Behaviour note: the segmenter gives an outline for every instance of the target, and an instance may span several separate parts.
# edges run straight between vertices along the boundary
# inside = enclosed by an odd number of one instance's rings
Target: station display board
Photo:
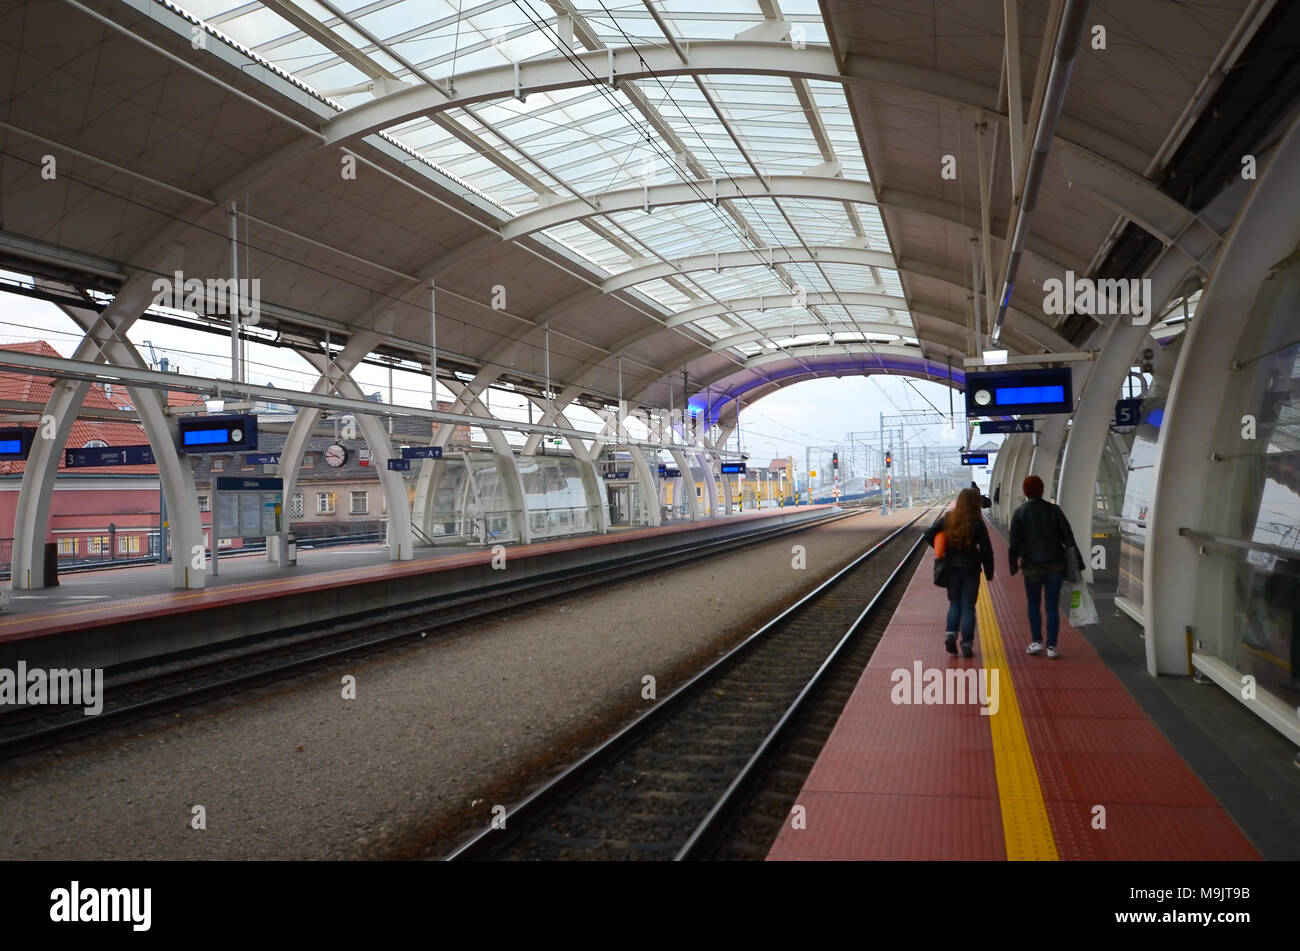
[[[283,507],[283,480],[279,478],[254,478],[220,477],[217,481],[216,519],[218,536],[224,538],[259,538],[280,532]]]

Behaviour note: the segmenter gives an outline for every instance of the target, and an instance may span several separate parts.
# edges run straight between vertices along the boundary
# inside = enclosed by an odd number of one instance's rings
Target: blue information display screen
[[[966,454],[962,456],[964,464],[975,466],[983,466],[988,464],[989,458],[988,454]]]
[[[11,460],[23,460],[27,459],[35,432],[33,429],[21,428],[5,428],[0,430],[0,459]]]
[[[1060,403],[1064,401],[1064,388],[1060,386],[1028,386],[1026,387],[998,387],[995,392],[996,400],[999,406],[1005,406],[1048,403]]]
[[[991,372],[968,373],[966,381],[966,408],[968,417],[1018,416],[1072,412],[1074,391],[1071,369],[1066,367],[1020,369]]]
[[[258,445],[257,426],[257,417],[252,415],[225,415],[187,418],[178,421],[179,446],[181,451],[195,454],[227,451],[256,450]]]
[[[723,463],[721,466],[721,474],[742,474],[747,472],[747,464],[743,463]]]
[[[190,430],[183,433],[183,445],[188,446],[215,445],[224,445],[230,442],[229,430],[225,428],[203,429]]]

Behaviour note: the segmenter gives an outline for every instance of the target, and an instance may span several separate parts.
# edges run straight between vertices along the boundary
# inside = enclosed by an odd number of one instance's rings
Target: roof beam
[[[719,304],[706,304],[676,313],[666,322],[665,326],[674,327],[710,317],[741,311],[762,311],[768,309],[781,309],[823,304],[843,304],[847,306],[874,306],[897,310],[906,310],[906,300],[900,296],[864,292],[828,291],[824,292],[807,292],[804,304],[796,303],[792,294],[763,295],[725,300]]]
[[[973,108],[983,108],[987,115],[1007,119],[998,109],[998,89],[931,68],[873,57],[851,56],[842,75],[828,46],[809,45],[799,50],[789,43],[727,40],[693,43],[684,63],[670,47],[642,46],[579,52],[518,63],[521,94],[587,86],[598,80],[617,87],[618,82],[670,76],[714,74],[775,75],[845,83],[875,83],[927,94]],[[515,90],[515,63],[463,73],[456,77],[454,93],[449,97],[437,88],[422,86],[396,92],[348,110],[329,120],[324,127],[326,145],[338,145],[425,115],[478,102],[513,97]],[[1128,168],[1143,169],[1150,159],[1145,151],[1089,124],[1062,116],[1058,125],[1061,135],[1077,143],[1090,142],[1114,161]]]
[[[511,241],[525,235],[591,216],[697,202],[742,199],[790,197],[875,204],[876,198],[870,183],[839,178],[793,175],[768,177],[748,176],[690,182],[683,182],[622,189],[583,199],[566,200],[525,213],[505,223],[500,229],[502,240]]]

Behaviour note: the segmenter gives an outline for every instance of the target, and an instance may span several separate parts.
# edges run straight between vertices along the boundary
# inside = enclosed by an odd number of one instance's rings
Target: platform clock
[[[342,467],[347,460],[349,452],[343,445],[337,443],[328,447],[324,453],[324,459],[327,465],[335,468]]]

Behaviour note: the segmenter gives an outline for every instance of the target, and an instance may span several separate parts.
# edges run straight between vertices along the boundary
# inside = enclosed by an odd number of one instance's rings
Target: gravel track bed
[[[673,857],[860,613],[880,589],[921,532],[915,525],[811,602],[780,622],[750,647],[681,698],[611,758],[587,771],[573,790],[548,802],[540,814],[519,817],[491,848],[484,858],[520,860],[660,860]]]
[[[660,696],[913,514],[903,511],[882,517],[877,511],[759,544],[753,548],[579,595],[359,662],[341,662],[322,671],[133,727],[132,731],[14,760],[0,768],[0,857],[7,859],[383,858],[442,855],[468,826],[488,823],[492,804],[508,804],[641,711],[642,676],[655,675]],[[342,699],[341,677],[356,677],[356,700]],[[793,545],[806,547],[806,570],[791,568]],[[191,828],[194,805],[204,806],[207,829]]]

